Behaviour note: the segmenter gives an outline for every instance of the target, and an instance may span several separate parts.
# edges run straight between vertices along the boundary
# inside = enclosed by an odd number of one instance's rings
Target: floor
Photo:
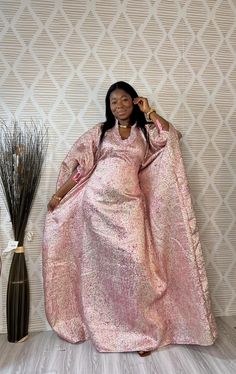
[[[156,351],[150,356],[142,358],[135,353],[99,353],[89,341],[81,344],[73,345],[66,342],[58,338],[52,331],[32,333],[26,342],[16,344],[8,343],[6,335],[0,335],[0,373],[3,374],[236,374],[236,316],[234,317],[218,317],[217,321],[219,336],[216,342],[213,346],[206,347],[198,346],[172,345]]]

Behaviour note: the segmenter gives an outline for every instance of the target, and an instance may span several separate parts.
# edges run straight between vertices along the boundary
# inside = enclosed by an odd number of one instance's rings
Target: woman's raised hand
[[[137,104],[142,112],[144,113],[148,113],[150,110],[150,106],[148,102],[148,99],[143,97],[136,97],[133,101],[133,103],[136,105]]]

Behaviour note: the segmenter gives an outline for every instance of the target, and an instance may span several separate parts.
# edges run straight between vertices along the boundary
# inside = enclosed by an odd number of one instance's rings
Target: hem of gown
[[[183,340],[173,339],[167,340],[154,347],[142,347],[135,349],[129,349],[125,348],[125,349],[120,348],[115,350],[113,349],[100,349],[98,348],[90,337],[86,338],[83,340],[73,341],[60,335],[59,333],[55,333],[59,336],[58,337],[72,344],[81,344],[87,341],[91,341],[91,342],[98,352],[103,353],[125,353],[141,351],[151,351],[153,352],[170,345],[184,345],[205,346],[212,346],[215,342],[218,336],[214,337],[211,341],[205,342],[196,342],[196,340]]]
[[[129,353],[141,351],[149,351],[154,352],[166,347],[170,345],[185,345],[204,346],[212,346],[215,342],[215,340],[210,343],[200,343],[202,344],[191,342],[177,341],[173,341],[167,342],[158,346],[154,348],[142,348],[126,350],[119,349],[119,350],[102,350],[98,349],[95,345],[96,350],[101,353]]]

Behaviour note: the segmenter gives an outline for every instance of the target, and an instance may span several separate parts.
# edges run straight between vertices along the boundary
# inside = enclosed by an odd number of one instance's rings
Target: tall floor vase
[[[28,276],[24,252],[24,248],[22,245],[21,247],[17,247],[14,253],[10,269],[8,282],[7,295],[7,323],[8,341],[13,343],[20,342],[24,341],[28,336],[29,314],[29,287]]]
[[[14,241],[18,242],[18,246],[14,253],[10,270],[7,293],[7,320],[8,338],[9,342],[17,342],[25,340],[28,334],[29,314],[29,285],[23,245],[28,219],[39,181],[41,169],[45,155],[48,142],[47,132],[45,128],[31,121],[29,125],[25,123],[24,124],[14,120],[8,123],[0,119],[0,182],[5,199],[12,225],[12,229],[14,236]]]

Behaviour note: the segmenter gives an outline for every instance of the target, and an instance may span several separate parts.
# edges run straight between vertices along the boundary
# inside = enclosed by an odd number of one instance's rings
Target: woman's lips
[[[121,111],[116,113],[119,115],[123,115],[126,114],[126,111]]]

